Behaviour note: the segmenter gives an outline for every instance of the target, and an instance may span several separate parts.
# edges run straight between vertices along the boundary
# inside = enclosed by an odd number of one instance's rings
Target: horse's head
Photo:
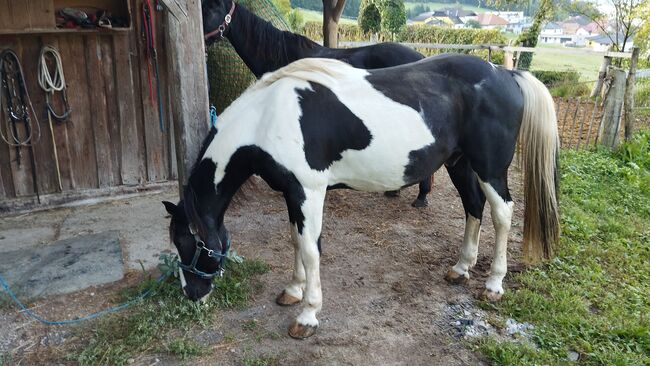
[[[212,278],[221,275],[226,255],[229,248],[229,240],[227,231],[223,224],[217,225],[215,221],[207,217],[200,219],[201,216],[196,213],[193,203],[187,206],[182,200],[176,205],[167,201],[162,201],[171,216],[171,220],[169,229],[171,238],[177,249],[180,258],[179,273],[183,292],[191,301],[206,300],[212,289]],[[193,212],[188,214],[188,206]],[[187,218],[193,216],[193,221]]]
[[[203,28],[206,46],[209,46],[227,36],[235,8],[235,2],[232,0],[202,0],[202,6]]]

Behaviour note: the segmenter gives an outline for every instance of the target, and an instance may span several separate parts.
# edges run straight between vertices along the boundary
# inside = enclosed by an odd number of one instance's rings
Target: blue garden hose
[[[157,286],[152,286],[145,291],[141,293],[136,297],[119,305],[75,319],[56,321],[52,321],[44,319],[27,308],[16,296],[5,279],[0,274],[0,282],[5,292],[6,291],[16,305],[21,309],[23,314],[36,320],[46,325],[63,325],[74,324],[89,320],[120,311],[142,300],[152,294],[154,289]],[[164,281],[169,277],[169,273],[160,276],[156,281],[156,285]]]

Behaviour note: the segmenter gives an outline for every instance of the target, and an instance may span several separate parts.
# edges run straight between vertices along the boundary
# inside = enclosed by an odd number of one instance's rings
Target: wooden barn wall
[[[157,106],[150,99],[147,67],[140,30],[140,0],[130,0],[132,30],[102,32],[27,34],[0,34],[0,50],[11,48],[17,53],[23,66],[27,85],[40,124],[41,139],[33,145],[36,164],[37,188],[40,194],[59,193],[51,133],[53,132],[58,153],[63,192],[166,181],[177,178],[171,126],[165,34],[162,13],[157,16],[157,43],[165,127],[165,132],[160,132]],[[61,54],[67,87],[68,100],[72,111],[70,119],[63,123],[53,122],[53,131],[49,127],[45,106],[45,95],[37,83],[37,69],[39,53],[43,45],[53,45]],[[27,148],[22,148],[22,158],[19,165],[14,149],[2,142],[0,146],[0,199],[22,198],[35,195],[30,162]],[[7,8],[8,0],[0,0],[0,13],[2,17],[16,19],[25,9],[18,7]],[[60,112],[62,106],[58,98],[55,105]],[[0,121],[6,126],[4,114]]]

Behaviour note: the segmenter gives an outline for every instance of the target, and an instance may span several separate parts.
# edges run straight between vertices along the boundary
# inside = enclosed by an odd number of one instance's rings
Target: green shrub
[[[580,76],[578,72],[574,71],[560,71],[540,70],[531,71],[532,74],[548,87],[552,87],[562,83],[569,82],[578,82]]]
[[[395,37],[395,42],[418,43],[453,44],[488,44],[499,45],[506,44],[507,40],[504,34],[497,30],[471,29],[454,29],[428,26],[424,25],[410,25],[403,28]],[[339,24],[339,41],[367,41],[371,35],[363,33],[357,25],[349,24]],[[322,40],[322,22],[306,22],[304,30],[304,35],[313,40]],[[459,52],[459,50],[447,49],[440,49],[436,50],[426,49],[416,49],[426,56],[447,52]],[[503,56],[502,52],[492,52],[492,62],[496,64],[503,64]],[[391,41],[392,37],[390,33],[382,31],[378,35],[378,40],[382,42]],[[471,54],[487,59],[488,51],[485,50],[462,51]]]
[[[549,88],[552,95],[556,97],[566,97],[587,96],[590,92],[590,85],[579,82],[580,73],[572,70],[566,71],[535,70],[530,72]]]

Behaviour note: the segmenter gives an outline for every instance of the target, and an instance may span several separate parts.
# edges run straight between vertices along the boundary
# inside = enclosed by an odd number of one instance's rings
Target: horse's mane
[[[258,82],[251,87],[251,90],[255,90],[269,86],[280,79],[287,78],[318,83],[327,86],[337,81],[350,76],[351,72],[358,71],[365,73],[365,70],[360,69],[356,69],[344,62],[335,59],[319,58],[305,58],[294,62],[274,72],[265,74]]]
[[[276,28],[273,24],[258,16],[242,5],[238,5],[237,15],[240,17],[236,20],[242,22],[245,29],[249,30],[245,41],[249,44],[254,44],[257,48],[258,58],[271,61],[277,65],[285,65],[296,59],[296,55],[290,55],[287,48],[287,45],[304,49],[312,49],[322,47],[309,39],[301,35]]]

